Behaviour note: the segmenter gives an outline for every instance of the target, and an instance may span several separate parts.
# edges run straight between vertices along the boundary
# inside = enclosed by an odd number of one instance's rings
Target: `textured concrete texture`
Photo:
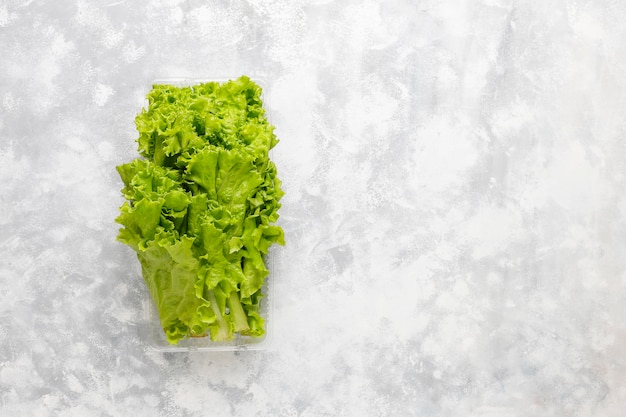
[[[0,1],[0,416],[274,416],[425,416],[506,417],[622,416],[626,397],[626,41],[626,2],[550,0],[535,2],[507,0],[451,1],[168,1],[145,3],[126,1],[4,1]],[[137,157],[134,119],[154,78],[225,78],[245,74],[265,80],[268,111],[281,141],[273,153],[285,191],[280,222],[286,233],[287,245],[272,252],[274,290],[271,345],[264,351],[165,353],[149,349],[142,304],[146,294],[133,251],[114,240],[119,227],[113,221],[123,200],[115,166]]]

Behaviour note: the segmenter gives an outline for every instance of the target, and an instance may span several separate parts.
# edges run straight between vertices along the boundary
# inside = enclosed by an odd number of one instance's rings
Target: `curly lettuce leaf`
[[[117,239],[134,249],[142,266],[142,274],[159,315],[167,340],[174,345],[184,338],[208,335],[215,341],[228,341],[237,333],[256,337],[264,335],[264,318],[260,315],[261,290],[269,273],[264,259],[272,244],[284,244],[284,232],[276,223],[283,193],[274,163],[269,159],[269,151],[279,142],[266,118],[261,98],[261,88],[245,76],[222,84],[211,82],[193,86],[154,85],[148,96],[148,106],[136,118],[138,151],[141,157],[116,168],[124,184],[122,192],[126,200],[116,221],[122,225]]]

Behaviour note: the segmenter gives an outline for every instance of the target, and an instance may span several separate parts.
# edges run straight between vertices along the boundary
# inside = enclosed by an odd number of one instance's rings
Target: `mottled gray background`
[[[626,2],[550,0],[531,2],[507,0],[451,1],[179,1],[32,1],[0,0],[0,416],[311,416],[462,416],[467,417],[622,416],[626,397],[626,46]],[[280,221],[286,232],[288,246],[274,251],[274,338],[270,349],[262,352],[161,354],[150,350],[142,338],[144,289],[132,251],[115,241],[121,184],[113,167],[136,157],[134,118],[152,79],[172,77],[234,77],[245,73],[266,80],[269,112],[281,141],[274,154],[286,192]]]

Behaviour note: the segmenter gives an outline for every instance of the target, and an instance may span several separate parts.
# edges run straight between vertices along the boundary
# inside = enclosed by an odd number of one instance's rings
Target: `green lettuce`
[[[116,168],[124,185],[122,191],[125,201],[116,220],[122,226],[117,239],[136,251],[146,285],[157,309],[168,343],[175,344],[188,337],[210,336],[213,341],[228,341],[237,333],[258,337],[265,333],[264,320],[260,313],[263,286],[269,273],[264,259],[272,244],[284,244],[284,232],[276,223],[283,193],[275,165],[269,158],[269,151],[278,143],[273,127],[266,118],[259,86],[246,76],[223,83],[211,82],[190,86],[154,85],[147,96],[148,105],[136,118],[139,158]]]

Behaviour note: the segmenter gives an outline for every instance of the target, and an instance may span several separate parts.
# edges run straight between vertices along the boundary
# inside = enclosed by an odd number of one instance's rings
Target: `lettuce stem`
[[[156,135],[155,142],[155,146],[153,159],[154,163],[158,166],[163,166],[164,164],[165,158],[165,154],[163,148],[163,140],[161,136],[157,134]]]
[[[227,300],[227,304],[229,309],[229,313],[232,322],[234,326],[234,331],[238,332],[242,332],[244,334],[250,330],[247,319],[247,315],[244,311],[239,299],[238,293],[233,290]]]
[[[208,291],[208,300],[210,301],[211,307],[216,317],[216,324],[211,325],[210,330],[211,335],[211,339],[215,341],[226,341],[231,339],[232,335],[231,329],[228,322],[222,314],[219,307],[215,296],[213,291]]]

